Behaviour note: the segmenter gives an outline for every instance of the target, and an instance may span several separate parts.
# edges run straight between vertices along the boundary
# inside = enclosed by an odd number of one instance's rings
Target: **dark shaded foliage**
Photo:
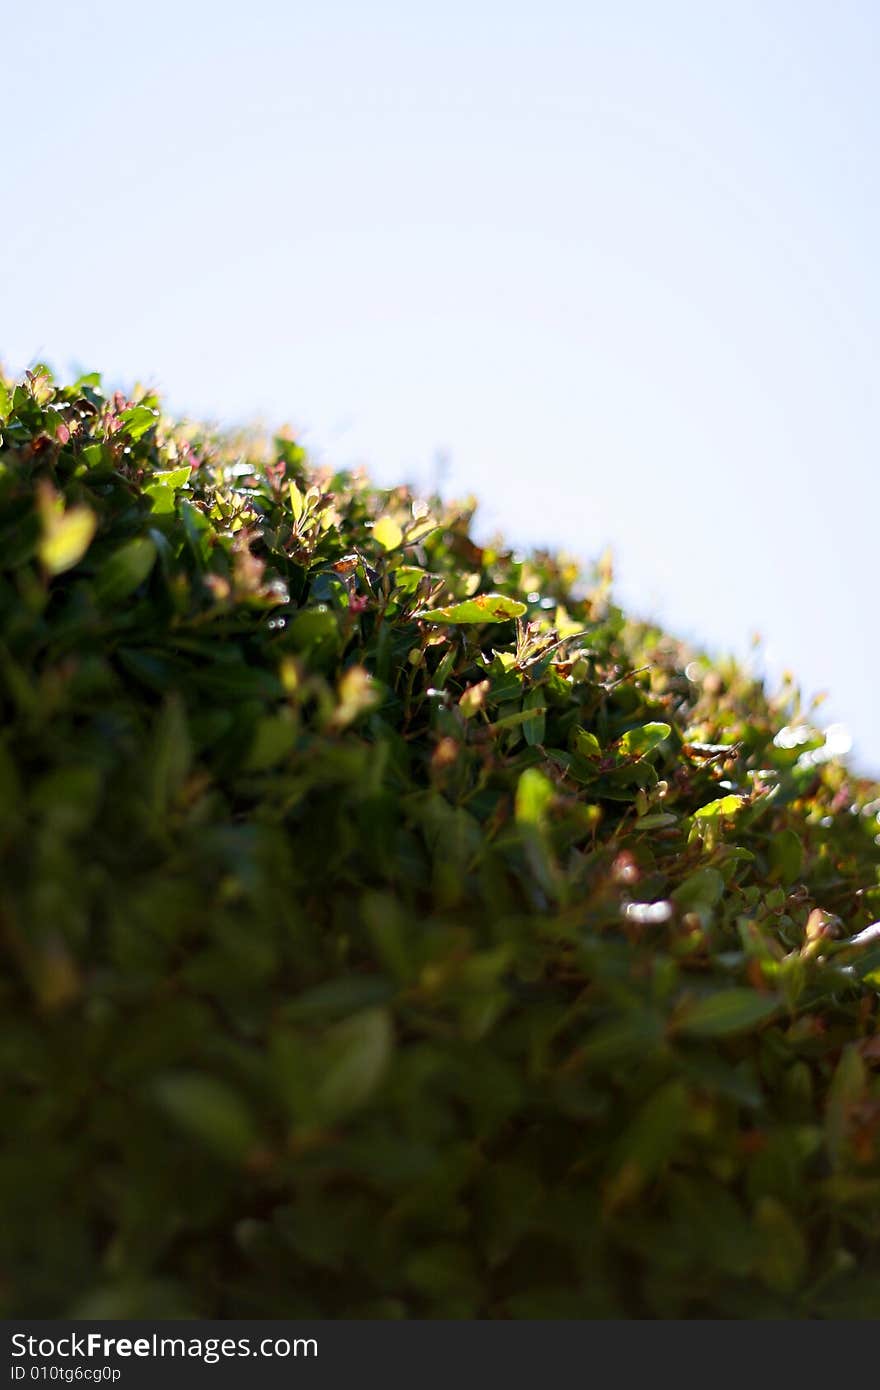
[[[871,1316],[880,1308],[880,1036],[876,1035],[878,946],[854,937],[878,916],[877,792],[834,758],[788,686],[776,698],[733,663],[712,663],[612,605],[606,571],[584,586],[569,562],[474,542],[470,511],[374,488],[361,476],[317,474],[289,438],[261,447],[168,424],[153,397],[105,399],[97,377],[61,389],[41,370],[0,389],[0,782],[3,1124],[0,1289],[6,1315],[478,1317]]]

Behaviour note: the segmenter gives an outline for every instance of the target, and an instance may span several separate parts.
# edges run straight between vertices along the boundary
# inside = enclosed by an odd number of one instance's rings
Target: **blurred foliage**
[[[875,1317],[880,1301],[880,1037],[876,1029],[880,947],[868,927],[879,914],[877,791],[840,762],[789,684],[774,696],[733,662],[713,663],[613,605],[607,562],[585,581],[567,559],[474,541],[471,510],[311,467],[294,439],[244,440],[166,421],[152,394],[105,395],[96,375],[61,388],[40,368],[0,387],[0,784],[3,1115],[0,1310],[8,1316],[501,1317]]]

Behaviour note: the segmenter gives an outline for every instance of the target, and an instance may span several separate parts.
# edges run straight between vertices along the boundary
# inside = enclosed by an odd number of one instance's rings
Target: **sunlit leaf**
[[[583,757],[592,761],[600,759],[602,753],[601,746],[595,734],[590,731],[577,728],[575,738],[575,746],[578,753]]]
[[[655,749],[670,735],[671,730],[668,724],[660,722],[652,722],[630,730],[619,740],[618,749],[623,756],[635,758],[642,758]]]
[[[126,433],[132,440],[136,441],[142,438],[148,431],[156,426],[158,412],[144,405],[137,405],[121,413],[121,418],[124,424]]]
[[[522,824],[529,825],[541,825],[547,810],[554,798],[554,790],[552,784],[541,772],[533,767],[523,772],[519,779],[516,794],[516,820]]]
[[[375,540],[386,550],[394,550],[402,543],[403,533],[398,523],[388,516],[384,516],[375,523],[372,534]]]
[[[526,605],[520,601],[498,594],[483,594],[456,605],[430,610],[422,610],[414,614],[415,618],[431,623],[460,624],[503,622],[522,615],[526,610]]]
[[[693,812],[694,816],[700,819],[735,815],[745,804],[745,798],[735,794],[731,794],[707,803]]]
[[[63,573],[78,564],[85,554],[96,532],[97,519],[94,513],[84,506],[74,506],[62,514],[44,517],[44,531],[38,549],[40,559],[48,572],[53,575]]]

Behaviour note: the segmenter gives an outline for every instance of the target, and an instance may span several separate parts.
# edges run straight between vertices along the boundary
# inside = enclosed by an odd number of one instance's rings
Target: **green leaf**
[[[138,537],[119,547],[102,566],[96,578],[96,590],[102,602],[109,605],[120,602],[129,596],[148,576],[155,561],[157,552],[154,543],[148,537]]]
[[[160,516],[173,514],[175,510],[175,492],[167,486],[157,484],[148,486],[144,490],[145,495],[152,501],[152,516]]]
[[[151,474],[151,486],[162,486],[175,492],[188,485],[192,472],[190,465],[186,464],[170,470],[157,470]]]
[[[664,1036],[664,1021],[658,1013],[639,1010],[594,1028],[577,1051],[577,1055],[593,1067],[602,1068],[629,1061],[634,1061],[648,1053],[652,1053],[662,1044]]]
[[[374,540],[387,551],[396,549],[402,543],[403,535],[401,527],[389,516],[384,516],[375,523],[372,533]]]
[[[718,870],[710,866],[706,866],[697,870],[686,879],[671,894],[672,899],[682,911],[713,907],[722,897],[725,887],[724,878]]]
[[[305,509],[305,499],[295,480],[290,479],[288,483],[288,488],[290,504],[294,523],[298,522],[302,516]]]
[[[771,876],[774,880],[787,884],[794,882],[802,871],[804,856],[801,838],[792,829],[783,829],[771,838],[769,846],[769,859]]]
[[[606,1201],[612,1209],[641,1190],[645,1182],[653,1178],[675,1153],[681,1141],[689,1117],[689,1103],[686,1089],[681,1081],[675,1080],[665,1084],[645,1103],[614,1149],[612,1157],[612,1176],[606,1195]]]
[[[529,691],[526,695],[523,702],[523,710],[532,716],[523,722],[523,734],[526,742],[529,746],[542,745],[546,731],[546,724],[545,693],[540,689],[536,688]]]
[[[622,736],[617,745],[618,752],[625,757],[636,758],[642,758],[655,749],[670,735],[671,729],[668,724],[660,722],[653,722],[630,730]]]
[[[203,565],[210,558],[213,547],[214,531],[209,517],[192,502],[184,498],[180,503],[180,515],[189,544],[195,559]]]
[[[265,717],[258,722],[255,732],[254,739],[246,764],[247,771],[261,772],[276,766],[287,756],[294,746],[297,738],[297,727],[289,715],[284,713]]]
[[[602,755],[601,745],[595,734],[578,727],[575,732],[575,750],[582,757],[590,761],[598,761]]]
[[[175,692],[166,699],[156,724],[150,766],[152,808],[157,819],[164,819],[190,772],[192,752],[184,704],[179,694]]]
[[[413,617],[426,622],[446,624],[468,624],[502,622],[521,616],[526,610],[526,604],[497,593],[492,593],[477,596],[454,606],[416,612]]]
[[[786,1293],[795,1290],[803,1275],[807,1258],[807,1248],[803,1233],[792,1215],[782,1203],[772,1196],[765,1196],[759,1201],[755,1213],[755,1225],[762,1247],[757,1263],[757,1272],[769,1288]]]
[[[271,669],[236,663],[222,663],[218,661],[213,666],[200,669],[192,674],[192,680],[200,689],[215,698],[272,700],[281,696],[283,688],[279,679]]]
[[[181,1072],[164,1076],[154,1083],[154,1094],[161,1108],[177,1128],[196,1139],[219,1158],[234,1163],[241,1162],[254,1140],[254,1125],[248,1109],[239,1096],[226,1084],[209,1076],[198,1073]]]
[[[341,675],[338,686],[338,702],[332,718],[332,727],[343,730],[381,703],[382,695],[370,673],[360,666],[352,666]]]
[[[537,715],[546,713],[545,707],[540,706],[535,709],[529,710],[517,710],[494,721],[490,726],[491,731],[502,731],[523,726],[534,721]]]
[[[752,989],[735,987],[719,991],[687,1006],[677,1021],[678,1031],[692,1036],[709,1037],[721,1037],[749,1031],[779,1012],[783,1002],[776,995],[759,993]]]
[[[79,375],[74,383],[74,387],[81,391],[85,388],[90,388],[95,391],[100,391],[102,383],[102,374],[96,371],[83,373]]]
[[[296,614],[290,623],[288,629],[289,640],[297,651],[309,654],[310,659],[320,667],[327,665],[334,659],[339,645],[339,627],[334,613],[323,604],[317,607],[305,609]]]
[[[864,1062],[855,1046],[850,1045],[843,1049],[828,1090],[825,1119],[825,1141],[832,1168],[839,1169],[844,1163],[847,1155],[849,1134],[854,1109],[865,1097],[868,1084],[868,1075]]]
[[[731,794],[705,804],[693,813],[695,818],[710,818],[722,816],[732,816],[742,808],[745,803],[745,798],[739,795]]]
[[[489,680],[484,680],[467,687],[458,701],[458,707],[464,719],[469,719],[475,716],[484,706],[491,687]]]
[[[537,826],[541,825],[546,817],[546,813],[555,796],[553,784],[536,768],[528,768],[520,776],[517,786],[515,805],[516,820],[519,824]]]
[[[94,536],[97,525],[97,518],[91,510],[84,506],[75,506],[60,514],[44,514],[44,529],[38,548],[38,555],[49,574],[56,575],[73,568],[84,556]]]
[[[316,1095],[318,1107],[326,1119],[339,1119],[364,1106],[370,1099],[382,1081],[391,1059],[393,1044],[393,1033],[390,1016],[386,1009],[375,1008],[365,1010],[338,1024],[328,1031],[323,1044],[324,1061]]]
[[[144,405],[137,405],[121,413],[120,417],[124,424],[126,434],[134,441],[141,439],[148,431],[156,426],[157,422],[158,412]]]
[[[81,465],[85,465],[85,469],[95,475],[111,475],[115,470],[115,463],[112,451],[109,446],[103,443],[92,443],[83,447],[80,452]]]
[[[330,980],[299,995],[284,1006],[281,1016],[286,1023],[324,1023],[351,1015],[360,1015],[373,1006],[385,1004],[392,992],[392,986],[387,978],[380,976],[348,976],[342,978]]]

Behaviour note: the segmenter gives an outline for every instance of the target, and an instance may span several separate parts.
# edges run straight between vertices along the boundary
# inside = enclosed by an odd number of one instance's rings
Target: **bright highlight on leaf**
[[[338,689],[339,701],[333,716],[333,727],[341,729],[346,728],[363,714],[373,708],[379,703],[381,696],[371,675],[363,667],[355,666],[344,673],[340,680]]]
[[[530,768],[522,773],[517,786],[515,812],[517,821],[522,825],[538,826],[543,822],[545,815],[554,798],[554,789],[552,784],[538,769]]]
[[[660,722],[652,722],[626,732],[619,741],[618,750],[625,757],[642,758],[655,749],[670,735],[671,730],[668,724]]]
[[[578,754],[590,761],[597,761],[602,755],[601,745],[595,734],[590,731],[577,728],[575,738],[575,746]]]
[[[443,608],[419,611],[412,616],[426,622],[448,624],[467,624],[497,622],[503,622],[520,616],[526,612],[526,604],[497,593],[491,593],[474,597],[459,604]]]
[[[294,523],[298,522],[302,516],[305,508],[305,499],[296,482],[292,479],[288,482],[288,490],[291,509]]]
[[[155,427],[158,421],[158,411],[143,405],[137,405],[123,412],[121,418],[124,424],[127,435],[134,441],[140,440],[147,432]]]
[[[696,818],[708,818],[733,815],[741,809],[745,803],[745,798],[739,795],[731,794],[710,802],[699,808],[693,813]]]
[[[403,531],[397,522],[389,516],[384,516],[375,523],[372,533],[375,540],[387,551],[396,549],[401,543],[403,539]]]
[[[186,486],[190,480],[191,472],[191,467],[188,464],[169,470],[158,470],[153,474],[152,483],[156,485],[160,485],[176,491]]]
[[[60,510],[58,503],[50,493],[44,491],[41,498],[42,535],[38,547],[39,558],[49,574],[56,575],[73,568],[84,556],[95,534],[97,523],[96,515],[85,506],[75,505],[66,511]]]
[[[490,683],[487,679],[470,686],[464,691],[459,700],[459,708],[465,718],[470,718],[483,707],[490,689]]]

